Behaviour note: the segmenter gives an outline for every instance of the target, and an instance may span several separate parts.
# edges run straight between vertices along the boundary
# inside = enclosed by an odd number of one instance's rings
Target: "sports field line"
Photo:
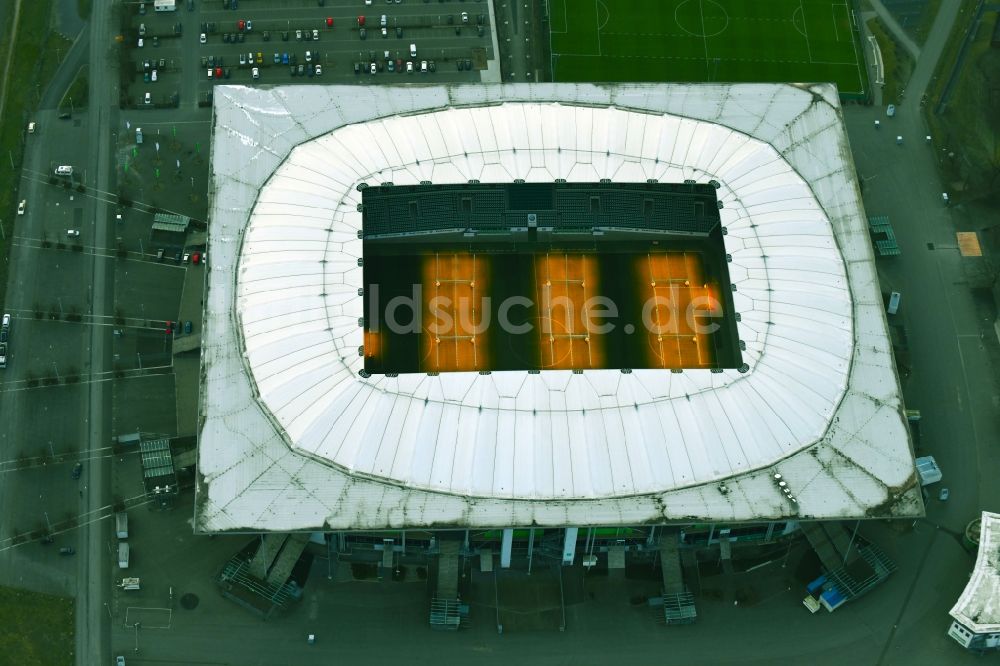
[[[562,30],[556,30],[550,26],[550,34],[568,34],[568,12],[566,6],[566,0],[552,0],[552,2],[561,2],[563,7],[563,12],[564,22]],[[549,15],[551,17],[551,9]]]
[[[701,19],[701,29],[703,40],[706,69],[706,79],[711,80],[711,70],[709,62],[709,57],[704,12],[703,0],[699,0],[699,11]]]
[[[622,59],[622,58],[642,60],[671,60],[702,61],[703,57],[699,56],[659,55],[638,55],[626,54],[620,55],[608,54],[601,57],[596,54],[554,53],[555,56],[578,57],[589,57],[594,58],[599,57]],[[817,64],[835,66],[855,66],[855,62],[843,62],[811,61],[752,58],[725,58],[719,57],[712,60],[717,59],[721,62],[771,63],[778,64],[800,64],[804,65]]]
[[[808,35],[808,29],[802,0],[800,0],[799,12],[800,12],[802,19],[803,34],[805,38],[810,62],[813,61],[811,53],[811,46]]]

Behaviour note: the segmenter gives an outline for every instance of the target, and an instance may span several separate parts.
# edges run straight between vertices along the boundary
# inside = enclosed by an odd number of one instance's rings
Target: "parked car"
[[[151,94],[150,92],[146,92],[144,96],[144,104],[146,105],[150,105],[151,103]]]
[[[66,233],[67,237],[79,237],[81,232],[77,229],[67,229]]]
[[[286,52],[282,54],[281,60],[281,64],[286,64],[286,66],[289,62],[289,57],[287,52]]]
[[[157,82],[158,78],[157,70],[153,69],[151,73],[151,81],[153,82]]]
[[[242,19],[237,21],[237,29],[240,33],[246,29],[246,24],[245,20],[242,20]]]
[[[239,57],[239,64],[242,66],[246,65],[246,58],[244,54],[240,52]]]
[[[194,252],[191,257],[192,263],[195,264],[199,264],[201,257],[201,253],[197,252]]]
[[[289,32],[287,31],[282,31],[282,33],[281,37],[282,41],[288,41],[289,39]]]
[[[165,323],[165,334],[170,335],[173,333],[173,321],[169,320],[168,319]]]
[[[63,547],[59,549],[59,554],[63,556],[70,556],[75,554],[75,549],[71,547]]]
[[[377,71],[377,66],[375,62],[371,62],[370,65],[370,74],[374,75]]]
[[[402,28],[398,26],[395,29],[396,37],[398,38],[402,38],[403,34]]]
[[[269,31],[264,31],[263,34],[263,40],[266,41],[270,41],[270,35]]]
[[[77,462],[71,473],[72,479],[77,479],[81,478],[83,466],[81,462]]]
[[[25,214],[26,206],[26,200],[21,200],[18,205],[17,214],[19,215],[23,215]]]
[[[252,78],[255,79],[259,79],[260,74],[259,73],[259,69],[255,66],[252,70]]]
[[[354,73],[359,76],[361,69],[361,63],[355,62],[354,65]]]
[[[327,27],[331,27],[332,28],[334,24],[333,19],[332,17],[327,17],[325,21]]]
[[[366,38],[366,29],[362,27],[362,28],[359,29],[359,36],[361,40],[365,40]]]
[[[434,72],[436,71],[436,67],[435,63],[433,60],[429,61],[428,62],[428,67],[430,72]]]
[[[252,20],[246,20],[246,31],[248,32],[252,31]]]
[[[183,330],[185,335],[186,334],[191,334],[193,327],[192,322],[190,321],[185,321]]]
[[[296,40],[301,42],[302,38],[302,31],[298,28],[295,32]]]
[[[273,60],[274,64],[280,64],[281,62],[281,57],[280,53],[276,52],[273,55]]]
[[[316,76],[318,76],[322,75],[322,68],[320,64],[315,65],[315,72]]]
[[[319,32],[317,29],[313,29],[312,32],[312,39],[315,40],[319,40]]]
[[[190,254],[188,253],[184,253],[182,259],[183,263],[187,263],[190,257]]]

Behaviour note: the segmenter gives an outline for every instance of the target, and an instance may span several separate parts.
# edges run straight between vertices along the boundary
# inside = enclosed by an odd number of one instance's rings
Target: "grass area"
[[[78,71],[71,84],[61,99],[59,105],[60,112],[67,111],[75,112],[87,107],[89,88],[89,66],[83,65]]]
[[[995,18],[986,12],[947,104],[940,115],[936,111],[972,21],[977,0],[962,0],[961,11],[941,57],[928,91],[928,100],[924,108],[924,116],[934,141],[942,178],[954,201],[989,196],[997,197],[998,178],[1000,174],[1000,92],[1000,52],[989,48],[989,40]]]
[[[3,663],[36,666],[68,666],[74,663],[74,602],[71,598],[58,597],[0,586],[0,653]]]
[[[921,11],[920,20],[916,28],[913,32],[913,37],[918,45],[923,46],[932,27],[934,21],[940,8],[941,0],[927,0]]]
[[[59,55],[65,56],[66,51],[54,52],[46,50],[49,39],[53,0],[34,0],[22,3],[8,82],[4,121],[0,126],[0,158],[6,156],[8,165],[13,162],[15,169],[0,169],[0,218],[3,230],[3,238],[9,239],[14,236],[14,230],[20,171],[27,122],[37,103],[39,92],[48,81],[39,78],[42,72],[53,72]],[[2,246],[4,261],[0,263],[0,283],[5,289],[8,279],[8,263],[9,246],[5,241]],[[4,31],[4,40],[0,45],[0,57],[6,56],[11,26],[9,18]]]
[[[549,0],[553,78],[557,81],[617,81],[836,82],[842,93],[860,94],[867,91],[867,78],[849,4],[827,0],[708,0],[593,0]]]
[[[905,87],[912,73],[914,62],[908,51],[891,36],[879,18],[872,18],[866,24],[869,31],[875,38],[880,49],[885,70],[885,84],[882,91],[883,103],[887,105],[891,103],[899,104],[902,99],[902,91]]]

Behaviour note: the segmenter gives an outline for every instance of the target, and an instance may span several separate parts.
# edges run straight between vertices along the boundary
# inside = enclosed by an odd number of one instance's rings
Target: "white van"
[[[410,46],[410,56],[415,58],[417,54],[416,46],[415,43],[411,43]]]
[[[387,15],[383,14],[382,16],[381,14],[380,25],[383,27],[387,26]]]
[[[73,172],[73,167],[68,165],[58,166],[55,170],[55,175],[60,176],[72,176]]]
[[[896,315],[900,304],[901,296],[900,292],[895,292],[891,292],[889,300],[887,307],[887,313],[891,315]]]
[[[119,512],[115,514],[116,524],[116,535],[118,539],[123,540],[128,538],[128,520],[126,512]]]
[[[125,542],[120,542],[118,548],[118,565],[120,569],[127,569],[129,566],[129,559],[130,553],[129,544]]]

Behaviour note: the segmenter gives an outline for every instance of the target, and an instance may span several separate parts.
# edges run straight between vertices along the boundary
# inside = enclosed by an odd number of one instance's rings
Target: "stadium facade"
[[[835,86],[829,85],[538,85],[216,87],[214,99],[209,267],[202,352],[196,526],[201,532],[274,532],[679,525],[744,522],[787,525],[797,521],[920,516],[923,508],[867,227]],[[363,191],[370,186],[458,185],[478,183],[710,184],[716,189],[741,367],[689,369],[630,368],[366,373]],[[592,236],[608,231],[595,222]]]

